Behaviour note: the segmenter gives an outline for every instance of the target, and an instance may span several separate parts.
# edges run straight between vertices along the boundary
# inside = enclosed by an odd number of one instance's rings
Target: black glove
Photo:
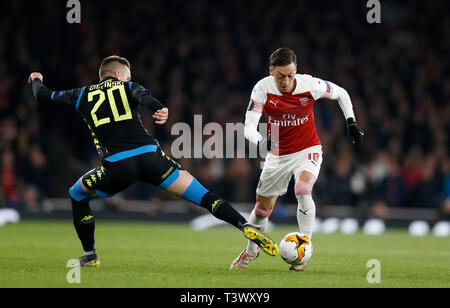
[[[364,135],[365,135],[361,128],[358,126],[354,118],[350,118],[348,119],[347,120],[347,125],[348,133],[351,138],[353,142],[353,144],[358,144],[358,145],[362,143]]]

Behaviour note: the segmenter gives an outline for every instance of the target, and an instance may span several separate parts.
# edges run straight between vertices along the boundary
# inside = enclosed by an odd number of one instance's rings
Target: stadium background
[[[66,23],[66,1],[17,1],[3,2],[0,14],[0,130],[1,177],[0,206],[18,209],[23,215],[33,217],[49,208],[48,201],[67,198],[68,188],[85,172],[98,165],[99,161],[85,124],[77,114],[68,108],[37,104],[26,82],[30,71],[42,71],[48,88],[66,89],[97,82],[99,62],[106,56],[117,54],[128,58],[132,64],[133,79],[147,86],[171,110],[169,123],[160,129],[154,126],[148,113],[144,113],[144,124],[170,154],[171,126],[179,122],[192,123],[194,114],[203,114],[203,122],[234,123],[243,121],[251,90],[255,83],[268,74],[268,57],[277,47],[288,46],[295,50],[299,59],[299,71],[332,81],[347,89],[351,96],[359,123],[366,133],[363,146],[353,147],[346,135],[344,119],[337,103],[323,101],[316,104],[315,111],[317,128],[324,147],[324,165],[314,193],[320,216],[343,215],[349,211],[360,219],[375,217],[388,220],[397,212],[397,218],[408,218],[401,213],[413,213],[433,221],[448,219],[450,212],[450,161],[449,152],[450,108],[450,77],[449,70],[450,38],[449,11],[442,8],[442,1],[382,1],[382,24],[368,24],[366,1],[150,1],[81,1],[81,25]],[[260,161],[244,159],[209,160],[205,159],[183,159],[180,163],[209,188],[236,203],[254,203]],[[144,216],[170,219],[170,215],[158,216],[171,198],[146,185],[137,184],[113,200],[104,201],[100,208],[107,212],[133,211],[138,204],[135,200],[144,201]],[[292,186],[289,194],[280,199],[274,218],[282,220],[296,204]]]

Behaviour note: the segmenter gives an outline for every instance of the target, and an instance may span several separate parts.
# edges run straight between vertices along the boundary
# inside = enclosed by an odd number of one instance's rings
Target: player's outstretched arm
[[[338,101],[340,107],[346,119],[348,133],[354,144],[361,144],[363,140],[364,134],[363,130],[357,125],[356,118],[354,114],[353,107],[349,94],[346,90],[330,82],[325,81],[326,89],[325,94],[321,97],[324,98]]]
[[[32,85],[32,87],[33,93],[36,99],[40,102],[50,101],[51,99],[51,91],[44,86],[43,81],[43,76],[41,73],[37,72],[32,72],[34,73],[31,73],[28,79],[28,84]]]
[[[60,104],[65,104],[70,106],[75,107],[78,99],[84,90],[79,88],[70,90],[56,92],[48,89],[43,83],[43,75],[38,72],[34,72],[29,76],[28,83],[32,85],[33,93],[38,102],[43,103],[47,103],[54,102]]]

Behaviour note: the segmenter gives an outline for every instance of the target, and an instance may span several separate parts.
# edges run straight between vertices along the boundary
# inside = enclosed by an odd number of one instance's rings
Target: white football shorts
[[[276,156],[269,153],[266,158],[256,193],[260,196],[268,198],[281,196],[286,194],[292,175],[296,179],[304,170],[314,175],[317,180],[318,178],[323,159],[323,155],[322,146],[319,145],[308,148],[297,153],[281,156]]]

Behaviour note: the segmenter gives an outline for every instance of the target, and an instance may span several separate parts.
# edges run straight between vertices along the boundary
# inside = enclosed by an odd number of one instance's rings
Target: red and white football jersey
[[[276,138],[272,133],[274,126],[278,126],[279,140],[277,140],[279,147],[272,152],[272,154],[281,156],[296,153],[313,146],[320,145],[321,143],[316,130],[313,110],[313,106],[316,100],[331,95],[332,88],[328,82],[308,75],[300,74],[295,75],[296,83],[296,88],[291,94],[283,94],[277,89],[274,77],[270,76],[263,79],[257,83],[252,92],[251,99],[255,103],[254,111],[260,112],[264,112],[268,122],[269,136]]]

